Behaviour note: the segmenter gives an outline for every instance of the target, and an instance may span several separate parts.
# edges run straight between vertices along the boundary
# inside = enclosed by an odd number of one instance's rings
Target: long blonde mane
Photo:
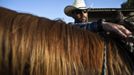
[[[39,17],[29,14],[24,13],[20,13],[7,9],[0,7],[0,74],[3,75],[98,75],[102,74],[104,54],[104,43],[102,38],[98,35],[91,32],[74,27],[66,24],[62,22],[53,21],[46,18]],[[108,44],[109,48],[108,56],[107,69],[107,74],[110,75],[131,75],[133,71],[131,62],[132,60],[126,56],[126,59],[122,54],[124,53],[118,53],[120,52],[114,43],[115,42],[110,42],[112,43]]]

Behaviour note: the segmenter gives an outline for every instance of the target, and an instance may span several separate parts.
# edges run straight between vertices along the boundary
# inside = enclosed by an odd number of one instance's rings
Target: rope
[[[102,75],[106,75],[107,73],[107,57],[108,47],[108,43],[109,43],[107,39],[104,41],[105,48],[104,46],[104,53],[103,57],[104,55],[103,64],[102,71]]]

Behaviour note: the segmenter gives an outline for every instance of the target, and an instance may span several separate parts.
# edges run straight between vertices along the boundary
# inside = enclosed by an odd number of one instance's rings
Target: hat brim
[[[67,6],[66,6],[64,10],[64,13],[68,16],[72,16],[74,14],[72,12],[77,9],[82,10],[87,9],[89,8],[84,7],[80,7],[78,8],[71,5]]]

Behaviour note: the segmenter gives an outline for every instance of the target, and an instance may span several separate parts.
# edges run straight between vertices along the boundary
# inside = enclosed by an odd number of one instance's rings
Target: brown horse
[[[30,14],[20,13],[4,8],[0,7],[0,75],[99,75],[103,74],[110,75],[132,75],[134,71],[134,65],[133,61],[127,51],[121,45],[117,45],[115,40],[109,39],[108,38],[109,43],[105,43],[104,39],[97,34],[71,26],[59,21],[50,20],[46,18],[38,17]]]

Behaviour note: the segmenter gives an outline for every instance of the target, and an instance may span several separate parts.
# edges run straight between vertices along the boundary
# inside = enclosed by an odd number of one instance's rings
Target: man
[[[129,37],[132,33],[122,25],[112,23],[108,22],[95,22],[89,23],[88,20],[88,9],[85,4],[84,0],[75,0],[74,4],[72,5],[68,5],[70,6],[65,7],[64,11],[66,15],[72,17],[74,19],[74,23],[71,24],[73,24],[81,27],[82,28],[86,28],[86,29],[91,31],[95,31],[97,32],[102,30],[110,32],[114,32],[118,34],[122,37],[125,38]]]

